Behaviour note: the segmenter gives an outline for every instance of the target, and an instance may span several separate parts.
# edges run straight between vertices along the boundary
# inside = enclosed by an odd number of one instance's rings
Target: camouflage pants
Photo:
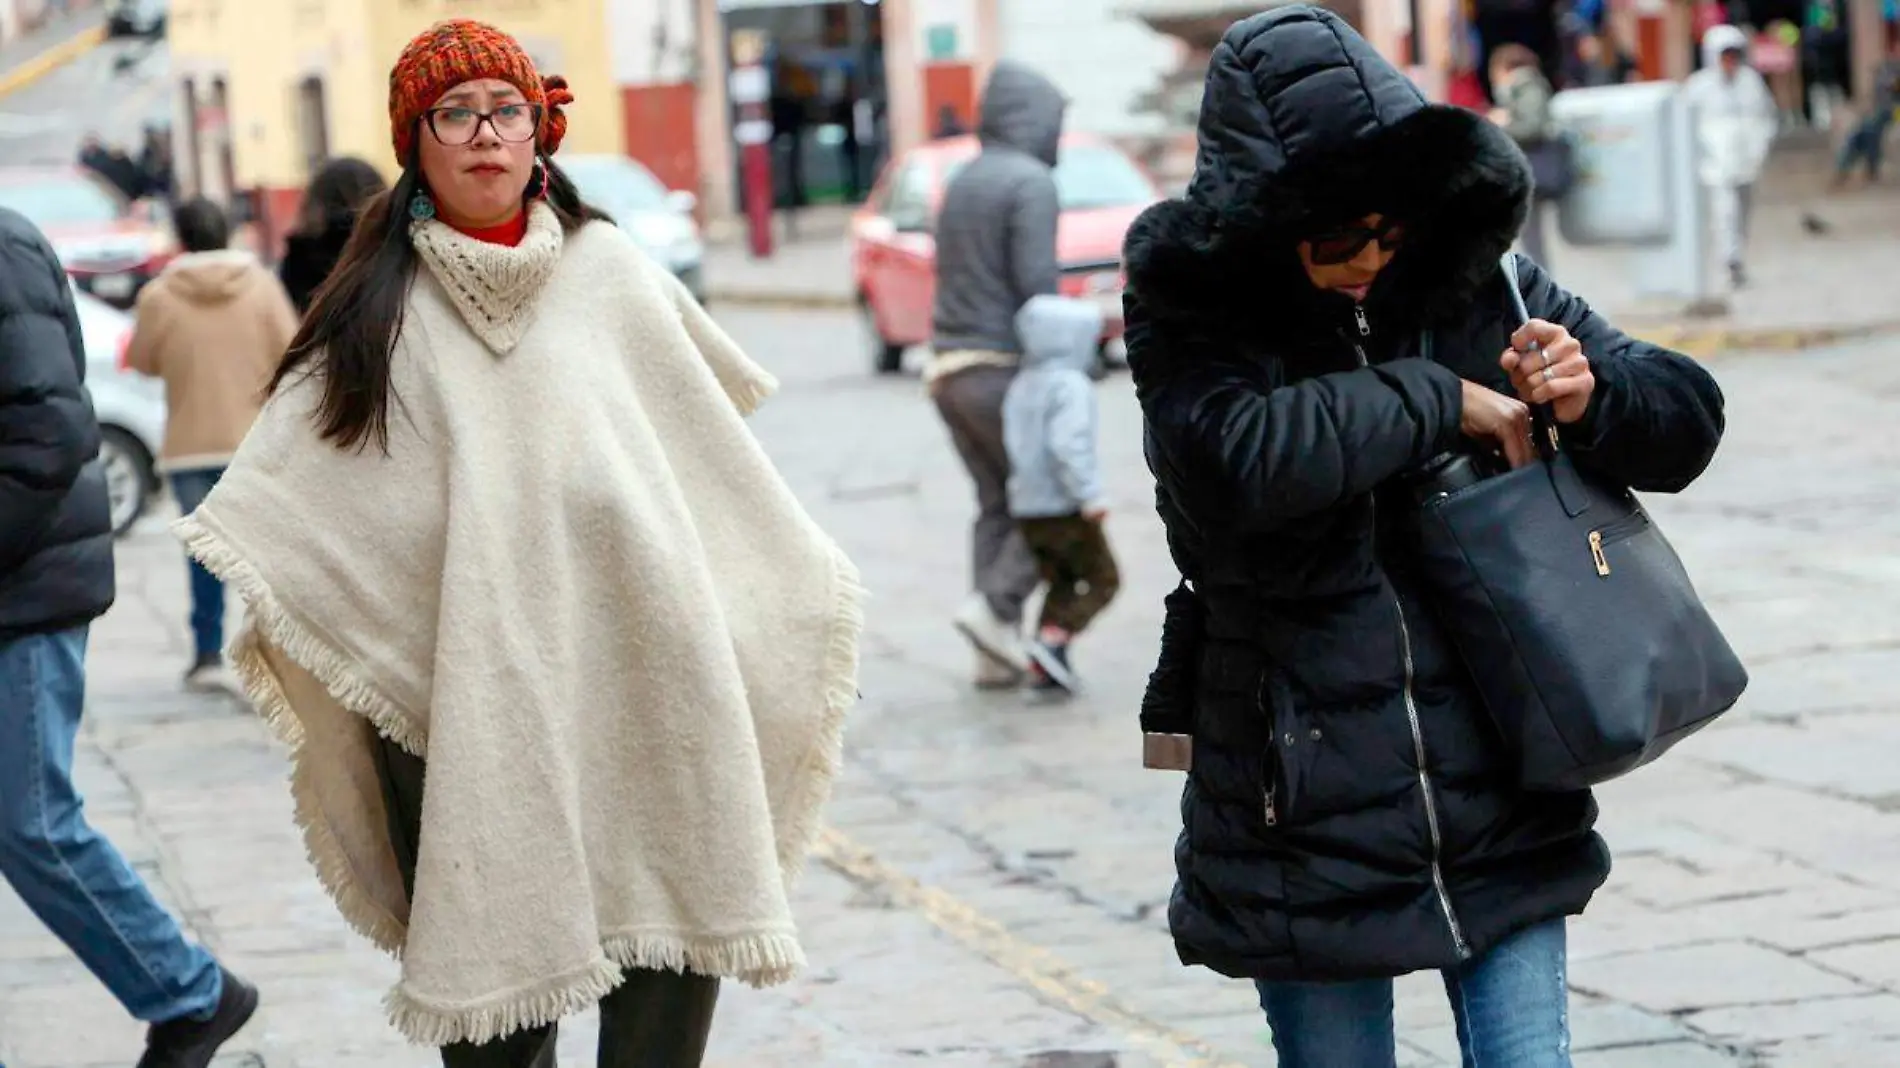
[[[1020,519],[1019,526],[1048,588],[1040,620],[1041,627],[1057,627],[1073,635],[1082,632],[1109,604],[1119,591],[1119,571],[1101,524],[1078,516]]]

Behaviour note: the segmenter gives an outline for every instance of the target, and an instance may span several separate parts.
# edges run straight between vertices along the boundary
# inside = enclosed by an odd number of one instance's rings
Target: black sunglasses
[[[1356,258],[1370,244],[1376,241],[1383,250],[1392,251],[1401,246],[1405,238],[1405,225],[1396,219],[1386,218],[1373,228],[1355,224],[1329,229],[1307,237],[1311,259],[1317,265],[1329,266],[1347,263]]]

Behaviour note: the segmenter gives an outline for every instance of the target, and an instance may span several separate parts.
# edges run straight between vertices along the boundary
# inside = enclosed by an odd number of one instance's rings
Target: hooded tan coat
[[[236,249],[182,255],[141,292],[136,308],[137,322],[124,359],[128,368],[164,380],[169,412],[159,466],[162,471],[184,471],[223,467],[229,462],[259,412],[266,387],[298,326],[298,317],[278,279],[251,254]]]

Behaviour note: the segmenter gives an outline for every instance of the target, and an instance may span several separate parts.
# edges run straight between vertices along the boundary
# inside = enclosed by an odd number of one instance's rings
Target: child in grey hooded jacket
[[[1107,607],[1119,588],[1118,569],[1102,528],[1106,513],[1096,447],[1098,411],[1089,369],[1094,362],[1104,316],[1092,303],[1054,296],[1037,296],[1028,301],[1016,316],[1016,329],[1023,351],[1022,366],[1008,389],[1003,409],[1004,437],[1010,464],[1008,503],[1048,586],[1037,635],[1028,648],[1038,690],[1062,694],[1073,693],[1080,685],[1069,663],[1069,643]]]

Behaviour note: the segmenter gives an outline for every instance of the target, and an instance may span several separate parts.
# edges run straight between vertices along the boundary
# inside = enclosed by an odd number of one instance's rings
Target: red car
[[[981,151],[976,137],[959,137],[924,144],[889,164],[851,225],[853,274],[858,300],[872,344],[872,358],[879,373],[898,372],[905,349],[931,340],[935,281],[935,246],[932,230],[945,187],[961,167]],[[1061,204],[1057,254],[1062,267],[1061,289],[1067,295],[1100,299],[1107,319],[1103,343],[1121,337],[1122,245],[1127,229],[1140,212],[1161,198],[1151,178],[1129,156],[1105,141],[1080,133],[1064,136],[1055,175]]]
[[[77,287],[114,306],[128,309],[138,293],[179,252],[164,209],[157,201],[129,202],[115,187],[89,171],[76,166],[27,166],[0,168],[0,206],[16,210],[45,232]]]

